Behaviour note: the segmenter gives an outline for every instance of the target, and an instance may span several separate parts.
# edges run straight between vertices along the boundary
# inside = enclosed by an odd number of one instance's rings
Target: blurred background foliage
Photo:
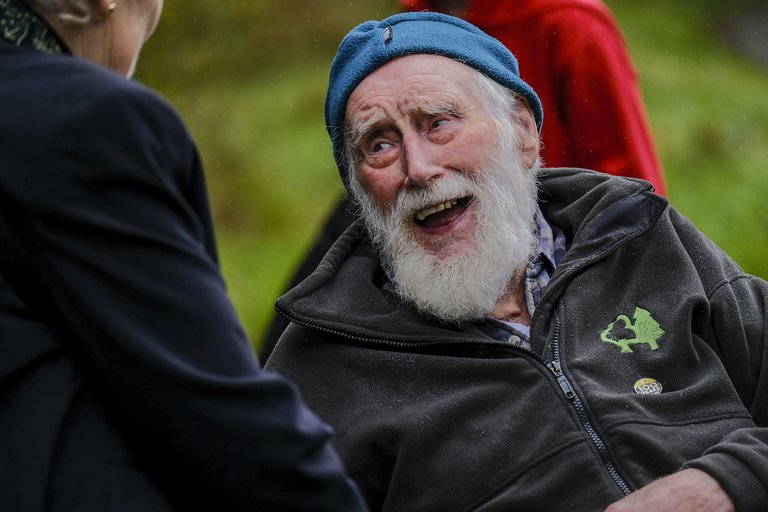
[[[398,11],[397,0],[352,1],[276,0],[212,2],[204,0],[167,0],[158,31],[146,45],[135,78],[162,93],[177,107],[197,142],[206,167],[223,268],[231,296],[256,348],[273,314],[273,304],[342,191],[324,127],[323,104],[329,65],[340,39],[354,25],[368,19],[380,19]],[[607,0],[625,35],[638,72],[657,147],[665,169],[671,202],[750,273],[768,278],[768,216],[764,200],[768,188],[764,174],[768,157],[768,64],[765,52],[768,47],[768,10],[760,1],[685,0]]]

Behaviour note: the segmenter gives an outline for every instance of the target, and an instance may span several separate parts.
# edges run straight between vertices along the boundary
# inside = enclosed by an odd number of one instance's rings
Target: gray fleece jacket
[[[698,467],[715,477],[734,500],[738,511],[768,510],[768,345],[766,323],[768,283],[746,273],[644,182],[575,169],[544,169],[541,178],[540,206],[547,220],[565,230],[569,246],[536,309],[531,326],[532,350],[517,348],[476,333],[468,333],[423,316],[382,287],[383,271],[360,223],[353,225],[334,245],[313,275],[280,299],[276,308],[293,321],[266,365],[296,382],[310,407],[337,430],[334,443],[353,478],[359,483],[373,511],[596,511],[657,478],[687,467]]]

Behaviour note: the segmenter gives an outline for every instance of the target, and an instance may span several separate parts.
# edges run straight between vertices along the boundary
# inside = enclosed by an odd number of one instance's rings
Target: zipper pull
[[[548,366],[557,379],[558,383],[566,398],[570,400],[574,399],[576,395],[574,390],[570,384],[568,380],[562,372],[560,364],[558,361],[552,361]]]

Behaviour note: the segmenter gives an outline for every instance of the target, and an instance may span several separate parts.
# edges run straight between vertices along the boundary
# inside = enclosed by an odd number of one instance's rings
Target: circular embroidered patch
[[[652,378],[641,378],[635,382],[634,387],[634,391],[638,394],[645,395],[654,394],[661,394],[663,387],[659,382]]]

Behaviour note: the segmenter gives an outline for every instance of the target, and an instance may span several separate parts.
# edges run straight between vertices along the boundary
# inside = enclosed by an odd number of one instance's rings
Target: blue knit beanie
[[[367,21],[352,29],[341,42],[331,67],[325,106],[326,125],[332,141],[335,159],[345,186],[347,182],[343,159],[344,116],[349,97],[364,78],[383,65],[399,57],[414,54],[432,54],[446,56],[477,69],[497,82],[525,98],[533,112],[537,126],[540,132],[543,119],[543,112],[540,100],[532,88],[520,78],[517,61],[513,54],[501,43],[471,24],[459,18],[435,12],[408,12],[391,16],[381,21]]]

